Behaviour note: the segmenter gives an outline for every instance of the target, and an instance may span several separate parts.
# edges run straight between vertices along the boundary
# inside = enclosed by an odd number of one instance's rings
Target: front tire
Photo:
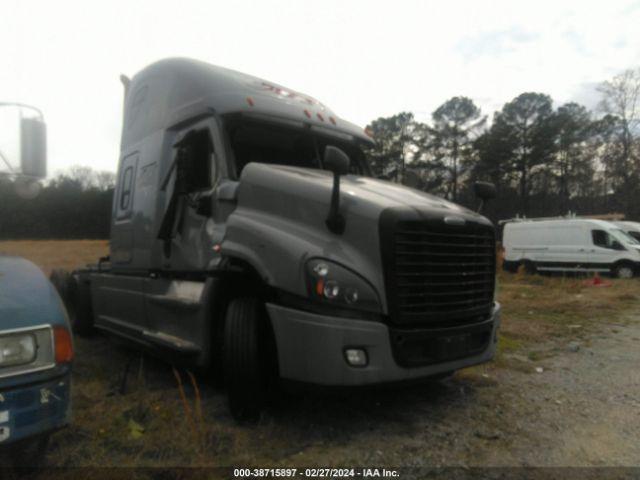
[[[625,279],[629,279],[634,277],[635,273],[633,266],[627,263],[622,263],[615,265],[612,269],[612,273],[615,278]]]
[[[231,301],[227,309],[225,321],[224,350],[224,369],[229,407],[232,415],[238,421],[254,421],[258,420],[266,402],[267,389],[269,376],[268,365],[266,325],[263,304],[255,298],[239,298]]]

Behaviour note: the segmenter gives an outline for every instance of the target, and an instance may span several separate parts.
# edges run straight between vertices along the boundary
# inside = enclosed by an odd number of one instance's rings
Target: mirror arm
[[[340,175],[336,172],[334,172],[333,183],[333,187],[329,215],[325,222],[327,226],[332,233],[339,234],[343,234],[345,227],[345,218],[339,213],[340,199]]]

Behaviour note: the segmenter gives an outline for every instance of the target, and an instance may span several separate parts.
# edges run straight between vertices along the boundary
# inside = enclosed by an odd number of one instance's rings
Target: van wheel
[[[266,348],[265,321],[262,304],[255,298],[240,298],[232,300],[227,309],[225,321],[224,344],[224,366],[225,380],[229,405],[232,416],[238,421],[247,421],[252,422],[258,420],[266,402],[268,376]]]
[[[520,266],[526,274],[531,275],[536,274],[537,270],[535,264],[532,262],[527,260],[520,263]]]
[[[632,265],[625,263],[621,263],[614,266],[612,270],[613,276],[617,278],[626,279],[633,278],[635,273]]]

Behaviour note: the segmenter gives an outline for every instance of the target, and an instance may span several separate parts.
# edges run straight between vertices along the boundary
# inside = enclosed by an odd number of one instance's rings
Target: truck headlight
[[[16,366],[33,362],[36,358],[37,346],[34,335],[30,333],[20,333],[18,334],[12,334],[4,336],[0,336],[0,367]]]
[[[375,290],[366,280],[350,270],[335,263],[322,259],[312,259],[307,262],[306,269],[309,294],[312,299],[337,306],[379,313],[381,312],[381,305],[378,295]]]

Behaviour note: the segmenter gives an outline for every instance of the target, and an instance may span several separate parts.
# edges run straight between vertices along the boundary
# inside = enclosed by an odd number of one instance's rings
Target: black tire
[[[518,267],[518,263],[510,261],[504,261],[503,264],[503,270],[509,273],[517,273]]]
[[[89,337],[95,333],[93,312],[90,285],[85,281],[73,275],[74,305],[74,314],[72,318],[72,327],[74,332],[83,337]]]
[[[525,274],[530,275],[536,274],[537,272],[536,265],[532,262],[527,260],[522,262],[520,264],[524,270]]]
[[[612,267],[612,274],[615,278],[628,279],[635,277],[635,269],[633,265],[625,262],[620,263],[616,264]]]
[[[237,421],[246,422],[253,422],[258,420],[266,402],[267,390],[269,377],[268,360],[268,350],[264,309],[263,304],[255,298],[239,298],[231,301],[227,308],[225,320],[224,339],[224,369],[229,407],[232,415]]]
[[[91,302],[91,295],[89,285],[83,282],[69,272],[62,270],[53,270],[50,276],[50,280],[58,292],[63,301],[68,313],[71,325],[73,331],[80,336],[89,336],[94,332],[93,323],[93,312]]]
[[[71,299],[71,284],[72,278],[69,272],[63,270],[57,269],[53,269],[50,275],[50,280],[53,285],[56,289],[63,302],[68,311],[71,307],[70,303]]]

